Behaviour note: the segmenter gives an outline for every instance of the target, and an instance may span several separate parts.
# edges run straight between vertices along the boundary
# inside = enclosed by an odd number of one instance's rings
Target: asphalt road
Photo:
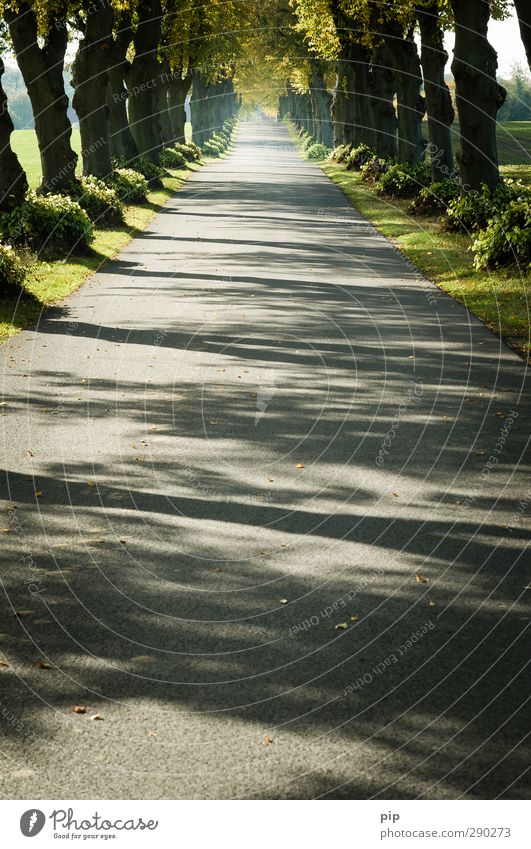
[[[282,125],[243,122],[233,154],[199,171],[142,233],[70,299],[2,347],[2,425],[0,655],[10,665],[0,668],[1,795],[5,798],[525,798],[530,754],[523,741],[529,730],[528,568],[524,567],[531,501],[524,363],[466,310],[426,281],[350,205],[318,167],[298,158]]]

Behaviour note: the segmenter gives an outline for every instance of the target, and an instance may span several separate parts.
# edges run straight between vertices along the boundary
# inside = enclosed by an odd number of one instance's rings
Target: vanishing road
[[[143,233],[68,300],[2,347],[2,424],[0,658],[1,796],[11,798],[525,798],[527,770],[529,615],[523,601],[530,584],[525,568],[531,496],[526,443],[530,418],[524,402],[525,363],[467,311],[426,281],[356,213],[318,167],[299,158],[283,125],[243,122],[232,155],[197,172]]]

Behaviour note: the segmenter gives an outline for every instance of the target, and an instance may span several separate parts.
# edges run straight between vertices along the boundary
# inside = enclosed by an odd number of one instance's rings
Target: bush
[[[431,178],[431,170],[428,164],[424,163],[417,164],[399,163],[390,167],[380,178],[376,189],[377,194],[403,198],[412,197],[419,192],[422,187],[429,185]]]
[[[113,226],[123,223],[124,217],[123,206],[116,190],[95,177],[90,176],[81,178],[72,188],[70,194],[86,212],[92,222],[101,227]]]
[[[446,179],[422,188],[420,192],[410,205],[408,211],[413,214],[434,214],[442,211],[446,211],[450,203],[460,195],[461,190],[458,181],[453,179]]]
[[[351,148],[350,152],[346,158],[345,162],[347,170],[360,170],[365,163],[375,158],[376,158],[376,150],[365,144],[360,144],[355,148]]]
[[[474,264],[476,268],[495,268],[516,263],[521,267],[527,268],[531,266],[531,200],[520,198],[510,201],[506,207],[491,220],[485,230],[479,233],[472,246],[475,257]]]
[[[222,151],[220,147],[213,139],[209,139],[203,143],[202,148],[204,154],[208,156],[215,157],[219,156]]]
[[[310,147],[317,143],[314,137],[308,134],[304,139],[301,148],[303,151],[307,151]]]
[[[330,153],[330,148],[323,144],[319,143],[315,143],[308,148],[306,152],[309,159],[324,159],[328,157]]]
[[[165,148],[161,153],[161,164],[167,168],[181,168],[185,166],[187,160],[183,154],[175,148]]]
[[[393,164],[391,160],[383,158],[374,157],[374,158],[368,160],[360,169],[362,178],[365,182],[374,183],[378,182],[382,176],[386,173]]]
[[[16,294],[23,282],[26,272],[18,254],[11,246],[5,245],[0,243],[0,297]]]
[[[43,258],[50,259],[63,258],[73,251],[81,251],[87,249],[94,236],[92,224],[86,212],[72,198],[61,195],[40,195],[32,191],[27,194],[25,201],[8,214],[3,215],[0,224],[0,230],[5,238],[15,244],[22,244],[40,253]]]
[[[175,143],[172,149],[178,153],[180,153],[187,162],[191,162],[199,160],[201,157],[201,149],[196,145],[192,143],[186,144]]]
[[[148,182],[149,185],[155,188],[162,187],[162,178],[164,175],[164,169],[154,164],[146,156],[140,156],[128,166],[142,174]]]
[[[117,168],[106,179],[106,183],[115,190],[120,200],[127,204],[143,204],[147,199],[148,188],[148,183],[145,177],[138,171],[128,168]]]
[[[342,163],[346,160],[352,149],[352,144],[346,144],[344,145],[340,145],[333,149],[331,153],[329,158],[334,161],[338,163]]]
[[[447,210],[445,222],[447,229],[452,230],[476,231],[487,227],[490,221],[497,213],[505,208],[512,200],[531,200],[531,188],[518,181],[509,180],[490,190],[485,184],[481,191],[475,191],[464,193],[451,202]]]

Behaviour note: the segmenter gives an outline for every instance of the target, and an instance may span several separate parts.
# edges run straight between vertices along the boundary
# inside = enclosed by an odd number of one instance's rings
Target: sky
[[[489,20],[488,39],[498,54],[498,77],[510,77],[511,67],[515,62],[523,64],[524,68],[528,68],[525,52],[521,38],[518,21],[514,12],[509,19],[502,21]],[[453,54],[454,33],[447,33],[445,39],[445,45],[450,55],[449,64]]]

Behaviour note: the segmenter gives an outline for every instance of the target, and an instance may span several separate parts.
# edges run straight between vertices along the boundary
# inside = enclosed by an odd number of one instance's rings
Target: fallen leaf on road
[[[0,668],[9,668],[9,664],[6,660],[0,659]]]
[[[418,583],[425,584],[429,582],[429,579],[425,576],[419,573],[418,572],[415,576],[417,584]]]
[[[11,533],[11,528],[2,528],[1,527],[0,532],[5,533]]]
[[[395,497],[399,497],[399,494],[396,492],[391,492],[391,496],[392,495]]]
[[[37,668],[45,670],[49,670],[53,668],[50,664],[43,660],[39,660],[36,664]]]
[[[86,714],[87,712],[87,707],[84,705],[76,705],[72,706],[71,711],[76,714]]]
[[[358,615],[352,615],[350,618],[352,622],[358,621],[359,617]]]
[[[157,733],[153,731],[149,731],[148,734],[149,737],[153,737],[155,738],[157,737]]]
[[[14,612],[14,616],[21,618],[26,617],[31,615],[36,611],[32,610],[15,610]]]
[[[345,623],[339,623],[335,625],[335,629],[338,630],[344,630],[348,628],[348,623],[344,622]]]
[[[295,468],[300,469],[304,469],[305,467],[305,465],[301,463],[299,463],[295,465]]]
[[[288,604],[288,599],[286,598],[281,598],[279,601],[279,603],[283,605]]]
[[[274,743],[273,738],[268,735],[266,735],[265,737],[264,735],[263,741],[264,745],[269,745]]]
[[[432,608],[436,607],[436,603],[434,601],[430,600],[428,603],[428,607],[431,608]]]
[[[39,490],[36,490],[35,492],[35,496],[37,497],[41,497],[43,496],[43,492]]]
[[[98,713],[93,715],[92,715],[88,718],[93,721],[96,720],[102,720],[104,719],[102,715]]]

